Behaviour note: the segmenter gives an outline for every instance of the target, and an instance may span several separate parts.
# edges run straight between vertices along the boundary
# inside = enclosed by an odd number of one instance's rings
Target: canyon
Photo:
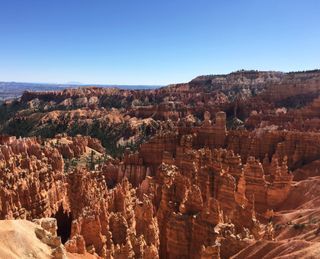
[[[139,90],[124,90],[113,88],[83,87],[58,91],[26,92],[18,99],[5,101],[0,108],[0,232],[5,238],[0,238],[0,257],[21,258],[215,258],[317,258],[320,253],[320,171],[320,70],[287,73],[277,72],[240,71],[225,75],[200,76],[187,83],[171,85],[157,89]]]

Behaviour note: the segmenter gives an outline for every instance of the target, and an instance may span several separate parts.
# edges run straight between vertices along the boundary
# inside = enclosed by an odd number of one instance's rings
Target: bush
[[[305,225],[306,224],[297,224],[299,223],[293,225],[293,226],[295,230],[300,230],[304,229]]]

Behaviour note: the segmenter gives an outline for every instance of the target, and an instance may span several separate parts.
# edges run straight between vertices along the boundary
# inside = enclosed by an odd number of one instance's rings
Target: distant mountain
[[[65,83],[67,85],[83,85],[83,83],[75,81],[70,81]]]
[[[154,89],[162,86],[150,85],[86,85],[79,83],[58,84],[36,83],[13,82],[0,82],[0,101],[16,98],[20,97],[24,91],[52,91],[70,88],[84,87],[89,86],[105,87],[107,88],[114,87],[122,89],[140,90],[145,89]]]

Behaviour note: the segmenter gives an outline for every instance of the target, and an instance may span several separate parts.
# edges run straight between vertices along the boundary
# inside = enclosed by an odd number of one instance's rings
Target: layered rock
[[[239,258],[248,256],[252,248],[260,255],[281,255],[276,251],[264,252],[277,245],[286,248],[284,241],[307,239],[317,243],[318,225],[312,221],[318,218],[318,165],[320,153],[319,120],[319,71],[291,73],[240,71],[229,75],[201,76],[186,84],[172,85],[161,89],[137,91],[113,89],[84,88],[42,93],[27,92],[12,106],[8,103],[6,109],[16,108],[12,119],[3,122],[0,130],[16,135],[39,135],[52,138],[21,138],[0,136],[0,219],[39,219],[35,234],[42,245],[53,247],[56,252],[49,254],[60,258],[71,253],[87,257],[121,258],[228,258],[238,253]],[[259,250],[260,244],[270,248]],[[116,156],[110,157],[105,151]],[[104,146],[94,136],[100,138]]]

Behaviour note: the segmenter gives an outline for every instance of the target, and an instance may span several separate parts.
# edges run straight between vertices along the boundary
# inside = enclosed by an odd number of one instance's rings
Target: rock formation
[[[1,132],[17,136],[0,135],[0,220],[15,219],[0,233],[11,233],[9,227],[16,228],[18,237],[25,230],[31,233],[25,241],[33,252],[42,251],[47,256],[58,258],[72,257],[96,258],[244,258],[285,256],[290,257],[315,256],[319,250],[318,226],[320,141],[319,128],[319,71],[292,73],[241,71],[227,75],[199,77],[186,84],[172,85],[161,89],[140,91],[92,88],[69,89],[63,91],[35,93],[27,92],[15,104],[15,110],[2,119]],[[11,256],[12,250],[0,249],[0,255]],[[17,242],[14,235],[0,242]],[[12,107],[7,103],[6,111],[11,112]]]

